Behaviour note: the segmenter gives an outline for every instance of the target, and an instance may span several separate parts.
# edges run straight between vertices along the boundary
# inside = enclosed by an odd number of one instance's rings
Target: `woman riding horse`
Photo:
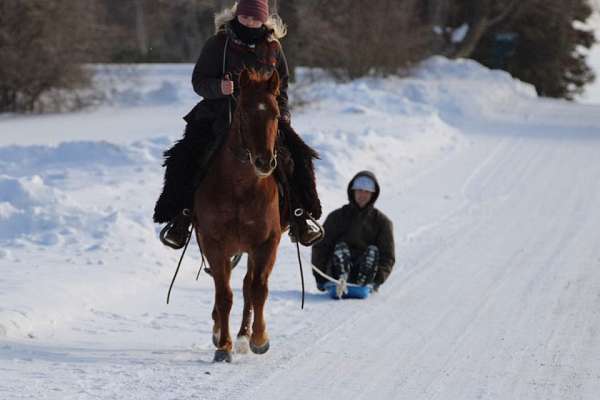
[[[215,150],[221,146],[231,122],[231,115],[239,95],[239,78],[242,70],[249,68],[261,71],[277,71],[279,78],[279,93],[276,97],[279,109],[279,140],[292,157],[293,169],[285,179],[289,185],[289,203],[296,216],[290,227],[290,235],[306,245],[312,244],[322,236],[322,231],[315,221],[321,216],[321,207],[316,188],[313,164],[316,153],[307,147],[291,127],[287,93],[288,79],[288,65],[279,41],[287,32],[278,15],[268,15],[268,0],[242,0],[230,9],[226,9],[215,17],[216,34],[208,39],[194,68],[192,82],[195,91],[203,98],[185,118],[187,124],[183,138],[165,153],[165,174],[163,191],[156,204],[153,218],[156,223],[168,223],[161,238],[166,245],[175,248],[183,247],[189,231],[193,196],[205,174]]]

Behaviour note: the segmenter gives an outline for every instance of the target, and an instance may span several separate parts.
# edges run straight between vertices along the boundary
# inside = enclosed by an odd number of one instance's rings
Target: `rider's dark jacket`
[[[282,118],[289,121],[288,94],[287,95],[289,73],[286,59],[279,41],[274,38],[274,32],[263,26],[264,36],[255,45],[249,45],[241,41],[231,27],[232,22],[228,22],[221,27],[217,33],[207,40],[196,63],[192,77],[192,82],[195,92],[203,98],[184,119],[193,125],[194,121],[207,120],[213,121],[212,129],[216,133],[221,133],[227,129],[229,121],[229,106],[233,112],[235,108],[234,100],[229,96],[224,95],[221,90],[221,81],[228,75],[234,82],[234,99],[239,93],[239,77],[243,68],[251,68],[263,71],[276,69],[280,79],[280,93],[277,99],[279,105]],[[230,105],[228,99],[232,100]]]

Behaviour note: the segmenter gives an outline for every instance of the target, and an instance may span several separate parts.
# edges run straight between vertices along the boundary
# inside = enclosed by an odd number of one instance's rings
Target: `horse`
[[[243,70],[240,77],[240,92],[227,137],[212,159],[210,167],[203,178],[201,188],[194,194],[193,223],[198,244],[208,260],[215,286],[215,296],[212,314],[213,324],[213,343],[216,347],[214,362],[231,362],[233,347],[230,335],[229,318],[233,300],[233,294],[230,284],[231,271],[230,258],[243,251],[248,254],[247,270],[243,283],[243,315],[236,343],[236,352],[263,354],[269,350],[269,342],[264,315],[264,308],[268,293],[268,280],[275,263],[278,247],[286,221],[285,213],[280,214],[280,201],[277,181],[274,175],[277,165],[276,141],[278,134],[279,107],[276,99],[279,92],[279,77],[276,70],[270,76],[251,70]]]

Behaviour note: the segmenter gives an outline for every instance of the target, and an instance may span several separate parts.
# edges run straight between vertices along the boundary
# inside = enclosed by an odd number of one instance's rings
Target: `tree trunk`
[[[287,0],[278,5],[277,4],[277,0],[274,0],[276,8],[277,6],[277,11],[288,28],[288,35],[283,39],[284,51],[287,59],[289,70],[289,78],[291,82],[295,81],[295,72],[296,60],[300,51],[299,46],[299,25],[300,23],[298,15],[297,5],[295,0]]]
[[[144,55],[148,54],[148,45],[147,32],[145,22],[145,18],[143,4],[143,0],[135,0],[136,24],[136,33],[138,48],[139,52]]]
[[[435,29],[435,33],[433,45],[433,53],[441,53],[447,45],[445,34],[445,29],[448,23],[448,16],[450,5],[448,0],[430,0],[429,20],[433,29]]]
[[[522,4],[527,2],[527,0],[511,0],[507,3],[503,3],[504,7],[494,15],[494,7],[500,1],[496,0],[471,0],[467,6],[472,12],[467,19],[468,31],[465,37],[448,55],[452,58],[470,58],[483,36],[493,27],[499,24],[515,13]]]
[[[475,22],[475,25],[468,26],[468,31],[464,39],[453,50],[450,54],[450,58],[469,58],[475,50],[478,44],[481,39],[485,34],[489,27],[488,20],[485,16],[483,18]]]

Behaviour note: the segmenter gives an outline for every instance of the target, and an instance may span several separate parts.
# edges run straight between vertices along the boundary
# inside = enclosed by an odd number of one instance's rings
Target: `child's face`
[[[361,190],[354,190],[354,199],[356,203],[360,208],[364,208],[370,202],[373,195],[373,193],[369,191]]]

